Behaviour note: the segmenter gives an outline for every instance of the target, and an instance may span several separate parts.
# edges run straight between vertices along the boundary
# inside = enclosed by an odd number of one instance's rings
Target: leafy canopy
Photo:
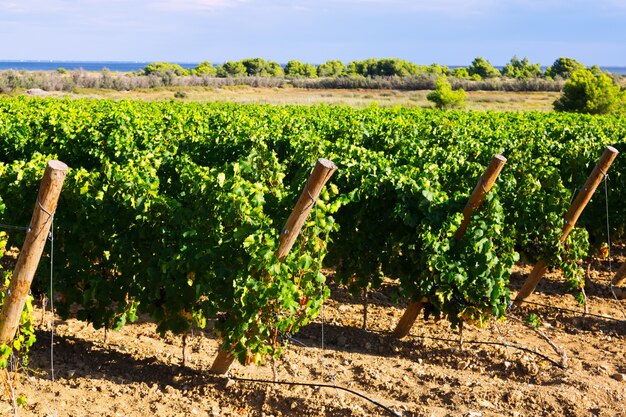
[[[436,82],[436,86],[435,90],[427,95],[427,99],[435,104],[436,107],[441,109],[446,108],[454,108],[461,107],[466,97],[466,93],[463,89],[453,90],[451,85],[448,81],[446,75],[439,77]]]
[[[562,96],[554,102],[553,106],[556,111],[562,111],[593,114],[606,114],[624,111],[626,100],[626,93],[620,90],[620,86],[615,84],[611,78],[605,73],[596,68],[592,70],[584,69],[577,70],[572,73],[570,78],[565,84]]]

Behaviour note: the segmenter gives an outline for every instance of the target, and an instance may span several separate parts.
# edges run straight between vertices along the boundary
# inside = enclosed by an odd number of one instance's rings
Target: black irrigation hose
[[[534,354],[551,363],[555,366],[561,369],[566,369],[566,367],[545,355],[529,348],[517,345],[501,342],[474,341],[463,341],[463,343],[471,344],[484,345],[494,345],[517,349]],[[459,340],[443,338],[422,336],[413,336],[413,337],[425,339],[441,341],[448,342],[459,343]]]
[[[623,320],[619,319],[609,316],[600,315],[591,313],[586,313],[579,311],[571,309],[559,307],[552,306],[545,304],[531,301],[521,300],[522,304],[523,303],[540,306],[553,309],[555,310],[584,315],[584,316],[588,316],[600,318],[617,322],[623,322]]]
[[[236,381],[275,384],[298,386],[321,387],[342,390],[362,398],[383,409],[391,415],[395,417],[402,417],[402,415],[394,410],[362,394],[356,391],[343,387],[334,385],[319,383],[290,382],[288,381],[276,381],[261,379],[252,379],[229,376],[228,378]]]
[[[30,231],[30,227],[14,226],[15,225],[0,224],[0,229],[11,230],[25,231],[28,232]]]

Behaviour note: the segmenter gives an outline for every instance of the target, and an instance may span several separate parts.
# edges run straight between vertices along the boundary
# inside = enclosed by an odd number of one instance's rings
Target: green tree
[[[514,78],[519,79],[526,79],[530,78],[539,77],[542,75],[542,72],[539,64],[530,64],[527,57],[521,60],[516,57],[518,56],[513,56],[510,61],[502,70],[502,75],[506,77]]]
[[[411,75],[416,75],[421,72],[419,66],[411,62],[395,58],[389,58],[379,59],[372,58],[362,61],[354,61],[349,63],[347,72],[351,75],[355,75],[367,77],[386,76],[394,76],[403,77]]]
[[[434,63],[427,67],[426,67],[425,71],[426,73],[439,76],[446,75],[451,72],[447,66],[445,66],[435,63]]]
[[[246,74],[249,76],[263,76],[267,75],[266,70],[267,65],[267,61],[262,58],[248,58],[241,61],[246,70]]]
[[[192,74],[197,75],[206,75],[213,76],[217,74],[217,69],[210,62],[206,61],[199,63],[192,71],[191,69]]]
[[[572,58],[560,57],[553,64],[553,65],[547,68],[545,74],[548,77],[554,78],[559,77],[566,79],[570,77],[572,73],[578,70],[584,69],[586,67],[581,63]]]
[[[284,76],[284,71],[281,65],[277,62],[272,61],[268,61],[266,67],[265,71],[264,76],[276,77],[280,77]]]
[[[284,71],[286,76],[293,77],[300,77],[313,78],[317,77],[317,70],[315,66],[311,64],[306,64],[296,60],[290,60],[286,65]]]
[[[562,111],[593,114],[605,114],[624,111],[626,100],[626,93],[605,73],[599,70],[580,69],[573,72],[564,86],[563,93],[560,98],[555,101],[553,105],[556,111]]]
[[[338,60],[329,60],[325,63],[321,64],[317,67],[317,72],[318,76],[323,77],[337,77],[341,76],[346,75],[347,71],[346,65],[342,62]]]
[[[190,71],[185,69],[181,65],[167,62],[153,62],[144,67],[142,71],[144,75],[160,75],[173,74],[179,76],[189,75]]]
[[[450,75],[457,78],[463,78],[465,79],[470,77],[468,70],[464,67],[458,67],[460,68],[455,68],[450,71]]]
[[[244,77],[247,75],[247,71],[245,67],[242,62],[238,61],[228,61],[223,64],[218,66],[216,70],[218,77]]]
[[[445,75],[438,77],[435,90],[427,95],[427,99],[435,104],[436,107],[441,109],[446,108],[453,108],[462,107],[467,94],[463,89],[453,90],[451,85]]]
[[[478,75],[481,79],[488,78],[492,78],[501,76],[501,73],[488,61],[481,57],[476,57],[471,64],[467,69],[470,76]]]
[[[250,58],[240,61],[245,68],[247,76],[274,77],[279,77],[284,75],[284,72],[281,66],[276,62],[271,61],[267,61],[262,58]]]

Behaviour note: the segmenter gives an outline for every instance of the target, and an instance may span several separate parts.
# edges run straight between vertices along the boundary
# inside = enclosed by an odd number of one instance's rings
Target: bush
[[[569,78],[575,71],[585,69],[585,67],[583,64],[572,58],[560,57],[551,66],[546,69],[545,74],[548,77],[554,78],[559,77],[565,79]]]
[[[488,61],[481,57],[477,57],[467,69],[470,76],[478,76],[481,78],[479,79],[500,77],[501,73]]]
[[[502,69],[502,75],[506,77],[521,79],[527,79],[541,77],[542,73],[539,64],[530,64],[528,58],[525,58],[521,60],[515,55],[506,66]]]
[[[620,90],[620,86],[615,84],[611,78],[606,74],[597,69],[595,70],[582,69],[574,71],[571,75],[570,79],[565,83],[562,96],[553,103],[554,110],[559,111],[594,114],[604,114],[621,112],[625,109],[626,93]]]
[[[466,97],[466,93],[463,89],[453,90],[451,85],[447,80],[447,76],[442,76],[437,79],[435,91],[432,92],[427,95],[427,99],[433,102],[437,108],[451,108],[462,107],[464,101]]]

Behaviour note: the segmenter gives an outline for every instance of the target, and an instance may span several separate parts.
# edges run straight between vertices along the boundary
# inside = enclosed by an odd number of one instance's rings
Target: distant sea
[[[0,70],[15,70],[42,71],[55,70],[62,68],[69,70],[101,71],[106,68],[111,71],[118,72],[133,72],[141,70],[151,62],[104,61],[40,61],[30,60],[18,61],[0,60]],[[176,63],[185,68],[190,69],[195,67],[198,63]]]
[[[0,70],[13,70],[44,71],[55,70],[62,68],[69,70],[101,71],[106,68],[111,71],[118,72],[135,72],[141,70],[151,62],[110,61],[53,61],[31,60],[18,61],[0,60]],[[626,75],[626,66],[600,66],[601,69],[620,75]],[[180,65],[184,68],[189,69],[196,67],[198,63],[187,63],[173,62]],[[448,67],[453,68],[460,67],[457,65]],[[502,67],[496,66],[500,70]],[[545,70],[544,66],[541,70]]]

